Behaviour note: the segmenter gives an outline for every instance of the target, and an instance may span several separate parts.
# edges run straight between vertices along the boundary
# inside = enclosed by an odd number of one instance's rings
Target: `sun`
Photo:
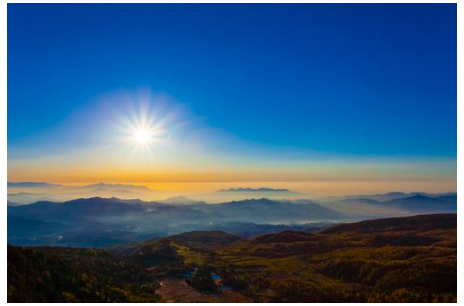
[[[145,156],[154,156],[158,154],[168,145],[172,143],[170,136],[172,132],[168,132],[168,126],[172,124],[173,117],[172,112],[168,112],[164,109],[157,109],[155,103],[151,104],[147,102],[143,102],[144,97],[135,97],[142,102],[132,103],[120,113],[120,117],[117,126],[118,136],[117,136],[126,149],[138,157]]]
[[[148,145],[150,142],[152,138],[152,134],[151,133],[148,129],[144,128],[140,128],[136,129],[133,136],[136,143],[140,145]]]

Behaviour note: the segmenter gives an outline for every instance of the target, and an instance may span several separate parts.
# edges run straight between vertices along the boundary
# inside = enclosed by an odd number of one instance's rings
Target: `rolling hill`
[[[322,232],[323,234],[348,233],[352,234],[356,233],[368,235],[379,232],[397,232],[401,233],[412,232],[416,233],[421,232],[425,232],[439,229],[448,230],[457,228],[457,214],[431,214],[429,215],[421,215],[409,217],[397,218],[388,218],[384,219],[368,220],[355,223],[348,223],[335,226]]]
[[[224,270],[236,275],[230,282],[246,282],[247,290],[255,293],[254,301],[289,302],[398,302],[455,301],[457,289],[457,245],[457,214],[440,214],[408,217],[373,220],[336,226],[317,234],[311,234],[292,231],[262,236],[230,247],[220,251],[220,256],[224,261]]]
[[[160,239],[154,239],[126,247],[106,250],[66,248],[23,248],[8,246],[8,301],[137,301],[162,300],[191,302],[196,301],[213,301],[222,296],[221,301],[288,302],[457,302],[457,214],[437,214],[373,220],[338,225],[319,233],[292,231],[264,235],[247,240],[219,231],[191,232]],[[219,288],[226,288],[224,292],[203,294],[200,290],[187,285],[196,271],[202,271],[203,275],[216,275]],[[82,288],[93,288],[88,293]]]

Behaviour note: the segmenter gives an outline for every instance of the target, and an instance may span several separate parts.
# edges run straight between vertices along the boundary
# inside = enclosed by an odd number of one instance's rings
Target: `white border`
[[[3,218],[4,222],[1,227],[3,234],[3,245],[2,260],[4,264],[7,260],[7,240],[6,242],[7,234],[6,212],[7,180],[7,1],[1,6],[1,14],[2,18],[0,18],[2,26],[1,39],[3,43],[3,47],[1,51],[4,59],[1,67],[2,75],[1,90],[3,98],[1,101],[1,117],[2,141],[4,148],[2,151],[2,157],[4,161],[2,164],[2,169],[4,177],[4,214]],[[437,3],[437,1],[432,1],[428,0],[422,1],[415,0],[407,1],[394,1],[390,0],[382,1],[356,1],[352,2],[342,1],[294,1],[286,2],[289,3]],[[246,1],[242,0],[234,1],[179,1],[171,0],[155,2],[144,0],[139,0],[135,3],[282,3],[282,1]],[[464,131],[464,126],[459,119],[463,119],[462,112],[463,105],[462,96],[458,90],[457,102],[458,142],[458,153],[463,151],[463,142],[459,140],[459,135],[463,135]],[[464,16],[459,9],[460,8],[459,1],[441,1],[438,3],[458,3],[458,46],[457,51],[459,56],[459,51],[462,50],[462,40],[459,36],[463,29],[461,20]],[[3,275],[2,284],[4,289],[2,302],[6,304],[7,298],[7,275],[6,266],[3,264]],[[103,0],[99,1],[72,1],[72,3],[129,3],[126,1],[119,0],[113,1],[108,1]],[[462,273],[463,269],[458,267],[458,293],[464,288],[464,283]],[[42,1],[14,1],[8,1],[10,3],[42,3]],[[457,188],[459,192],[464,191],[464,185],[458,181]],[[458,72],[462,70],[462,62],[458,60]],[[458,176],[463,168],[462,164],[458,163]],[[61,3],[64,1],[50,0],[46,3]],[[459,77],[459,72],[457,82],[459,90],[461,83]],[[458,215],[458,221],[464,221],[464,217]],[[207,305],[216,304],[214,303],[200,303]],[[458,247],[464,245],[458,241]]]

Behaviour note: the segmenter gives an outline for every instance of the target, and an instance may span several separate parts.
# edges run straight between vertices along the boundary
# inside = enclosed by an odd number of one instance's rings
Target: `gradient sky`
[[[8,179],[76,183],[98,181],[136,182],[263,181],[449,181],[444,189],[456,189],[457,131],[457,25],[456,4],[316,4],[270,5],[234,4],[211,5],[173,4],[8,4]],[[122,141],[131,132],[123,126],[137,125],[146,115],[160,130],[156,144],[141,150]]]

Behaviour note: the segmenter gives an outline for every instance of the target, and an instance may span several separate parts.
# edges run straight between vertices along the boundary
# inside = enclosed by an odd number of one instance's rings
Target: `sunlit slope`
[[[230,282],[246,283],[246,290],[252,293],[256,300],[283,302],[349,302],[358,301],[395,302],[452,301],[456,299],[457,265],[457,214],[442,214],[411,217],[374,220],[337,226],[319,234],[311,234],[299,232],[286,232],[262,236],[250,241],[244,242],[220,251],[225,269],[235,276]]]
[[[102,296],[113,301],[160,300],[155,294],[161,281],[166,287],[159,292],[169,292],[169,299],[176,299],[176,292],[184,292],[186,275],[196,270],[209,271],[220,277],[222,286],[234,293],[251,301],[273,302],[452,302],[457,300],[457,214],[437,214],[408,217],[372,220],[339,225],[315,234],[297,231],[286,231],[274,234],[268,234],[247,240],[219,231],[196,231],[105,250],[86,250],[70,248],[27,248],[9,247],[8,262],[8,293],[11,300],[24,301],[66,301],[73,298],[79,301],[101,301]],[[43,286],[49,287],[53,294],[42,295]],[[94,290],[86,296],[81,289],[89,286]],[[117,289],[122,279],[127,282],[124,288]],[[144,278],[137,279],[126,273],[136,273]],[[28,294],[23,296],[19,295],[27,286]],[[57,274],[56,266],[60,268],[60,279]],[[146,288],[153,288],[152,293],[148,293]]]

